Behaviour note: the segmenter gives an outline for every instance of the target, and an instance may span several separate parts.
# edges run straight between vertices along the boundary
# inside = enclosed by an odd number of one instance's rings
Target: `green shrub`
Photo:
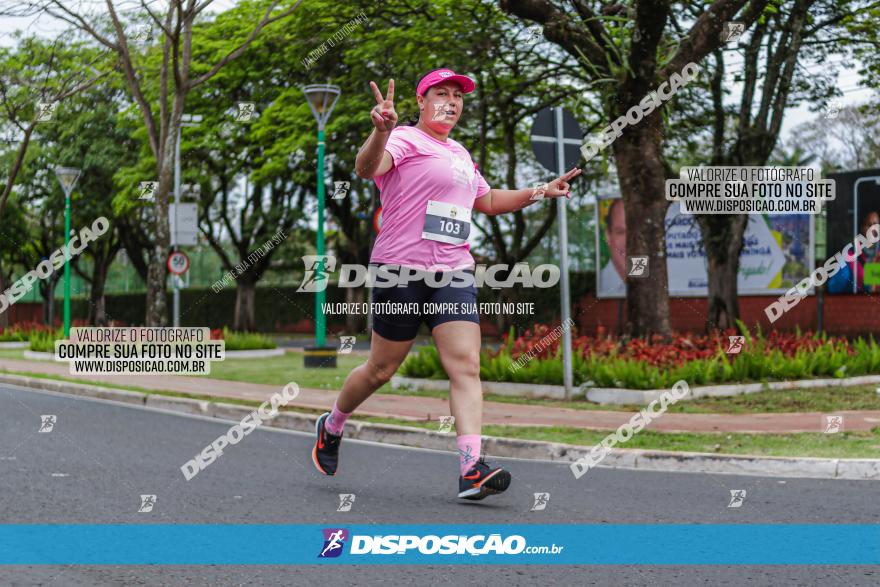
[[[29,338],[29,350],[36,352],[47,352],[55,354],[55,340],[64,338],[63,330],[60,329],[56,331],[32,332]]]
[[[27,342],[32,333],[53,330],[44,324],[31,321],[32,322],[22,322],[14,324],[4,329],[0,329],[0,342]]]
[[[407,377],[434,379],[448,379],[447,375],[440,361],[439,354],[435,346],[433,344],[425,346],[418,347],[415,353],[410,355],[404,362],[400,369],[400,374]]]
[[[257,333],[239,332],[233,332],[224,327],[223,332],[223,337],[225,341],[225,350],[229,351],[242,350],[274,349],[278,346],[272,339],[265,335]]]
[[[857,339],[852,342],[828,339],[821,335],[814,336],[818,344],[814,349],[803,348],[785,353],[782,349],[769,347],[766,340],[759,332],[748,337],[749,344],[738,355],[728,355],[720,349],[711,357],[691,360],[676,366],[661,368],[639,360],[609,354],[605,355],[573,353],[573,378],[575,386],[587,382],[596,387],[643,389],[669,388],[677,381],[683,379],[694,385],[701,385],[817,378],[841,378],[880,373],[880,346],[872,339]],[[486,350],[481,351],[481,378],[486,381],[494,381],[541,384],[563,384],[563,372],[561,344],[553,357],[533,357],[518,368],[511,355],[512,337],[508,337],[497,353]],[[436,348],[430,345],[420,348],[403,363],[400,373],[406,376],[433,379],[447,379]]]
[[[29,340],[30,333],[24,331],[16,330],[6,330],[0,333],[0,342],[23,342]]]

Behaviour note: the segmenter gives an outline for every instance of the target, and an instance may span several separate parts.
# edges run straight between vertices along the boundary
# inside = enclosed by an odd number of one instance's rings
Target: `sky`
[[[13,42],[11,36],[14,31],[27,31],[50,37],[56,35],[71,26],[64,22],[50,17],[44,17],[36,21],[32,18],[17,18],[0,17],[0,46],[11,46]],[[858,68],[849,68],[841,67],[838,77],[838,87],[844,94],[839,100],[841,104],[846,105],[865,102],[870,98],[873,92],[869,89],[859,88]],[[782,142],[787,142],[793,129],[803,123],[816,119],[823,112],[810,112],[808,103],[786,109],[780,138]],[[206,11],[213,13],[225,11],[236,4],[236,0],[215,0]],[[732,71],[742,62],[741,50],[737,56],[735,50],[730,50],[727,55],[728,69]],[[727,99],[728,103],[737,103],[742,84],[734,83],[731,94]],[[124,2],[116,2],[117,6],[139,10],[139,0],[128,0]],[[164,2],[160,0],[146,0],[146,4],[161,14]],[[808,71],[819,71],[828,65],[820,63],[805,66]],[[103,1],[93,0],[78,0],[84,5],[93,4],[97,7],[103,6]],[[831,61],[840,63],[840,56],[832,56]]]
[[[35,22],[33,18],[22,19],[0,17],[0,46],[12,46],[11,32],[18,30],[31,30],[47,36],[55,35],[68,27],[67,23],[50,18],[43,18]],[[843,105],[862,103],[871,98],[873,91],[865,88],[859,88],[859,76],[856,68],[841,68],[838,77],[838,86],[843,93],[839,100]],[[808,103],[786,109],[780,138],[784,141],[788,139],[792,130],[799,125],[814,119],[822,113],[810,112]],[[236,4],[236,0],[215,0],[207,10],[209,12],[220,12],[228,9]],[[742,63],[742,57],[728,55],[731,67]],[[808,71],[818,71],[827,65],[818,63],[806,66]],[[735,87],[729,101],[734,102],[738,99],[739,88]],[[146,4],[159,8],[160,0],[150,0]],[[840,56],[831,56],[832,63],[840,63]]]

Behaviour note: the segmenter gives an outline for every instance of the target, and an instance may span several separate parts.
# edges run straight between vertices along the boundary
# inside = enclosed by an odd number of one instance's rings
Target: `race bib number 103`
[[[467,241],[470,230],[471,209],[443,202],[428,200],[422,238],[453,244],[461,244]]]

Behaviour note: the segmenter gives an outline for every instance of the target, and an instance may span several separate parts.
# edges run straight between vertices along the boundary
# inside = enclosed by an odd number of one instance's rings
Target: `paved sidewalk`
[[[97,375],[70,375],[68,364],[26,360],[0,359],[0,370],[37,373],[67,377],[88,382],[103,382],[152,390],[172,391],[219,398],[264,401],[281,389],[277,386],[187,376]],[[666,414],[650,423],[650,430],[669,432],[741,432],[764,433],[824,432],[825,413],[775,413],[770,414]],[[632,412],[582,410],[493,402],[484,402],[483,424],[534,426],[562,426],[612,431],[631,418]],[[450,413],[447,399],[443,398],[375,394],[358,409],[357,414],[416,420],[436,420]],[[336,391],[302,388],[299,397],[292,405],[329,411],[336,396]],[[880,426],[880,411],[841,411],[834,414],[844,415],[844,430],[868,430]]]

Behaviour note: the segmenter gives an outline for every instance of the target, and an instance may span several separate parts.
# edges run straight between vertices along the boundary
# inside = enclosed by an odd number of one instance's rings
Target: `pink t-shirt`
[[[382,226],[372,251],[371,262],[397,264],[408,267],[432,271],[454,270],[475,266],[468,242],[459,242],[468,230],[476,230],[471,223],[469,228],[459,221],[472,212],[474,201],[490,191],[490,187],[479,172],[468,151],[456,141],[448,138],[443,142],[412,126],[400,126],[393,129],[385,148],[394,159],[394,167],[383,175],[373,178],[379,190],[382,209]],[[450,227],[448,236],[443,235],[441,227]],[[422,238],[426,235],[441,239]]]

